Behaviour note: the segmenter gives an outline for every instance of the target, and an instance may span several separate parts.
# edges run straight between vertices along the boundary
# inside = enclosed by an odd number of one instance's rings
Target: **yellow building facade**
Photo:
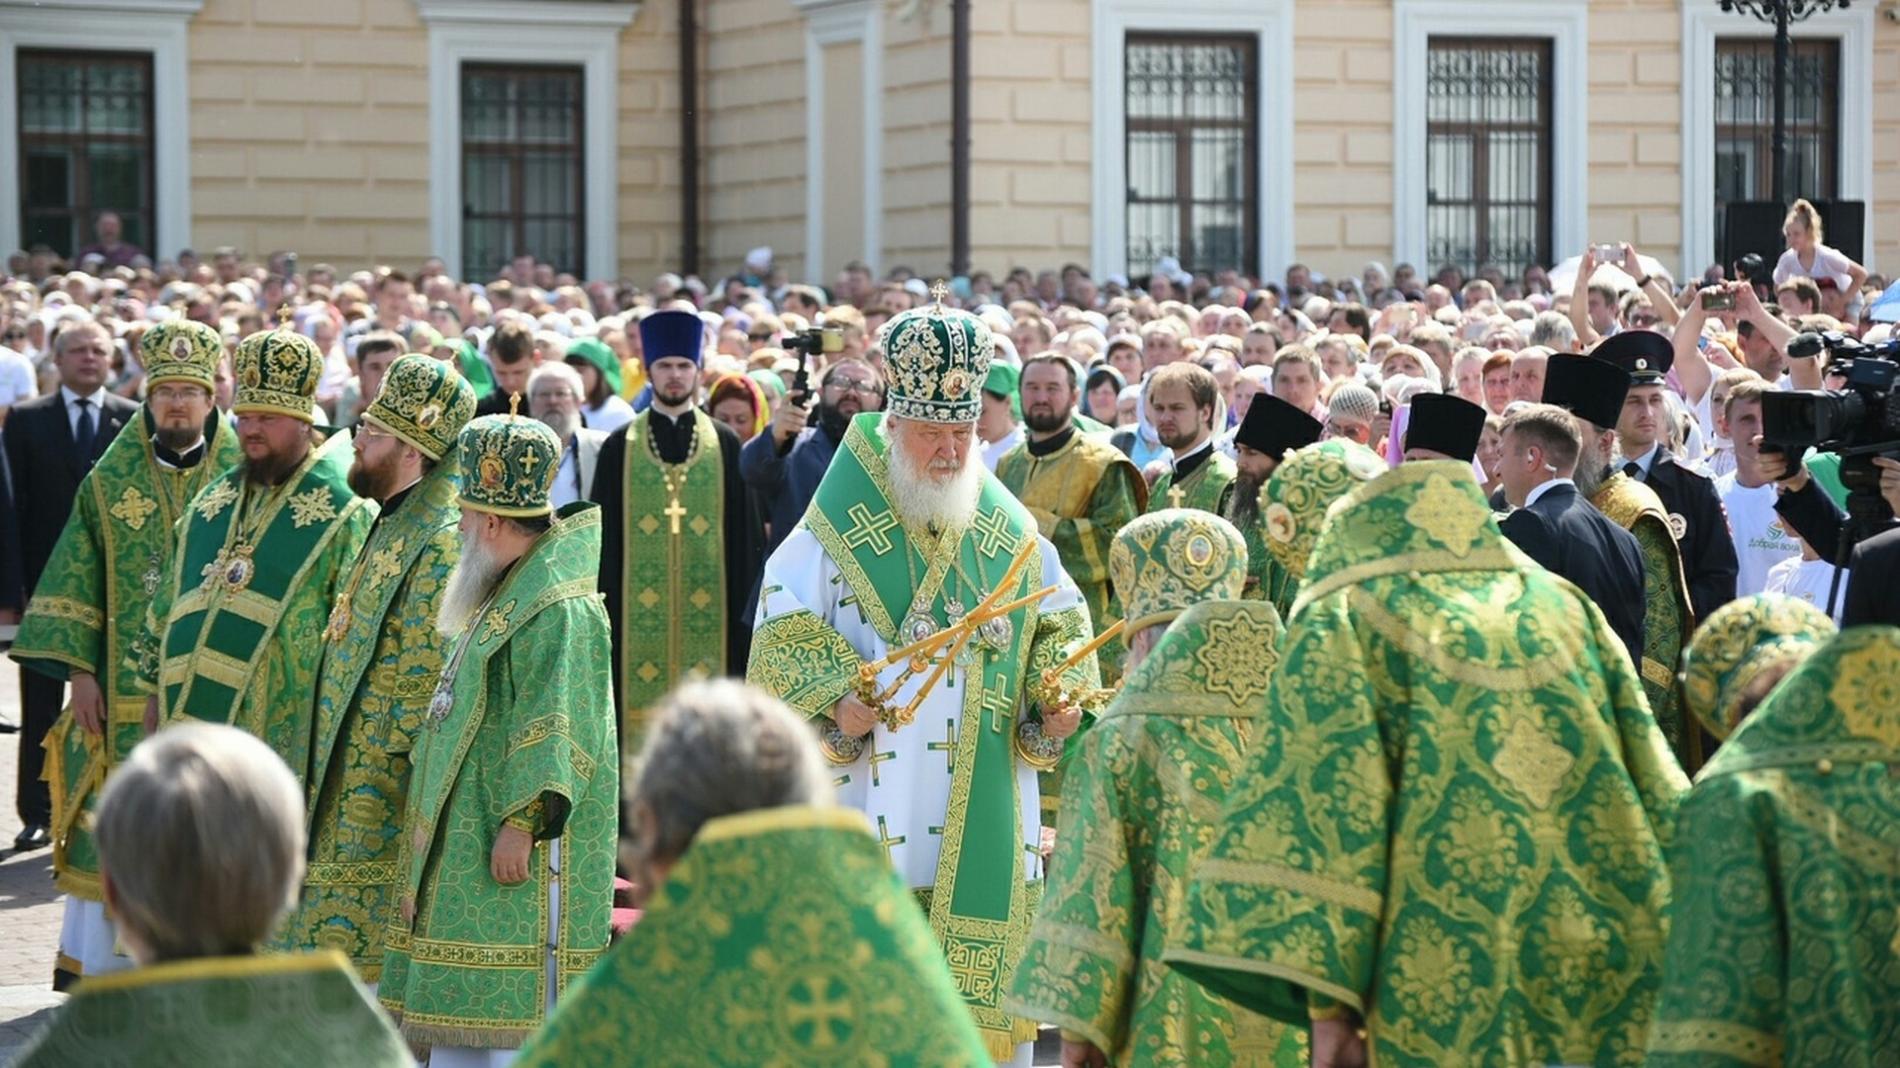
[[[953,217],[961,210],[974,269],[1086,264],[1100,275],[1145,273],[1163,253],[1200,267],[1232,262],[1274,276],[1295,260],[1332,275],[1383,262],[1563,260],[1590,244],[1629,240],[1674,269],[1698,272],[1717,257],[1722,204],[1768,196],[1764,25],[1700,0],[969,0],[966,203],[956,199],[953,12],[940,0],[0,0],[0,85],[24,87],[0,104],[0,204],[0,248],[88,243],[91,215],[108,208],[128,215],[128,237],[162,256],[225,245],[353,267],[443,256],[452,271],[479,276],[515,251],[535,251],[586,277],[644,278],[684,264],[693,238],[701,274],[731,272],[751,247],[769,244],[794,278],[828,279],[849,260],[939,274],[951,264]],[[1865,263],[1900,262],[1900,3],[1866,1],[1797,25],[1794,193],[1865,204]],[[694,79],[683,81],[682,4],[690,6]],[[691,92],[695,167],[687,167],[682,105]]]

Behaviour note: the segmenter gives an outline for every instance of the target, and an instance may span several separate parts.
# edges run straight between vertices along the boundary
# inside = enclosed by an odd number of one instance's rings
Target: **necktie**
[[[96,426],[89,398],[80,398],[75,402],[79,411],[74,437],[76,449],[85,467],[90,468],[93,460],[93,449],[96,437]]]
[[[1642,481],[1642,469],[1640,465],[1634,461],[1631,461],[1626,463],[1623,469],[1624,474],[1633,479],[1638,481]]]

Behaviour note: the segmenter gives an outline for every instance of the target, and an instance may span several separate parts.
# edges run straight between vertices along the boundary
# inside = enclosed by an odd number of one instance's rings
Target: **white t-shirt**
[[[1774,508],[1777,497],[1776,487],[1771,483],[1753,488],[1741,487],[1735,472],[1716,479],[1715,486],[1726,511],[1732,540],[1736,550],[1739,566],[1736,595],[1741,597],[1763,592],[1766,587],[1769,571],[1778,563],[1800,554],[1800,546],[1793,534],[1784,527]]]
[[[19,402],[33,398],[37,393],[36,375],[32,362],[24,355],[10,348],[0,345],[0,406],[9,407]]]
[[[1853,281],[1850,272],[1851,261],[1841,252],[1823,244],[1816,246],[1811,267],[1803,267],[1796,253],[1791,249],[1786,250],[1777,261],[1773,277],[1777,288],[1790,277],[1805,276],[1816,279],[1833,278],[1838,289],[1846,291]]]
[[[1837,568],[1826,560],[1803,560],[1797,557],[1782,561],[1771,568],[1764,592],[1778,593],[1803,600],[1825,611]],[[1844,608],[1846,577],[1843,575],[1840,592],[1836,597],[1833,616],[1836,622],[1840,622]]]

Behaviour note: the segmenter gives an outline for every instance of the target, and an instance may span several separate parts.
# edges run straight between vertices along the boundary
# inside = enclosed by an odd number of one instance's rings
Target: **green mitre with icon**
[[[169,382],[183,382],[214,390],[217,367],[224,354],[223,339],[217,330],[207,325],[181,316],[155,324],[144,332],[139,343],[139,361],[145,369],[148,388]]]
[[[428,355],[412,353],[400,357],[388,368],[379,393],[363,414],[363,419],[413,447],[433,461],[439,461],[455,447],[458,435],[474,414],[477,402],[473,388],[452,365]]]
[[[988,380],[994,345],[989,328],[975,315],[937,305],[906,311],[891,319],[885,328],[882,346],[891,374],[885,409],[896,417],[935,423],[958,423],[975,421],[981,413],[980,391]],[[939,302],[943,293],[941,282],[937,288]]]
[[[1259,508],[1266,549],[1295,581],[1305,578],[1309,560],[1323,528],[1329,508],[1353,489],[1389,471],[1389,466],[1368,448],[1350,440],[1336,438],[1308,445],[1289,453],[1260,491]]]
[[[288,329],[281,328],[256,332],[241,341],[235,355],[236,388],[231,409],[234,414],[284,415],[309,423],[314,422],[313,401],[324,365],[323,354],[312,340]]]
[[[1248,560],[1244,537],[1229,521],[1201,509],[1171,508],[1143,515],[1123,526],[1110,549],[1109,568],[1112,582],[1122,601],[1129,637],[1152,625],[1168,623],[1192,605],[1206,600],[1238,598],[1245,585]]]
[[[1683,656],[1681,675],[1684,697],[1690,711],[1716,739],[1726,739],[1742,719],[1742,702],[1753,682],[1770,668],[1797,665],[1836,635],[1837,626],[1825,612],[1806,601],[1780,594],[1763,593],[1733,600],[1710,614],[1697,629]]]
[[[540,421],[513,414],[480,417],[468,423],[460,432],[458,454],[462,481],[459,502],[469,509],[509,517],[533,517],[551,514],[549,497],[563,448],[555,432]],[[511,403],[518,405],[518,393]]]

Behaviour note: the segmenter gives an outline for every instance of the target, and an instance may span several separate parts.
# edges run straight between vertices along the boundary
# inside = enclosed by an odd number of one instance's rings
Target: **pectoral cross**
[[[687,514],[687,510],[680,504],[678,498],[674,497],[662,513],[667,516],[669,520],[670,534],[676,536],[681,533],[681,518]]]
[[[1185,499],[1185,492],[1179,485],[1172,485],[1167,492],[1170,507],[1175,508],[1181,508]]]
[[[954,771],[954,762],[958,733],[955,719],[946,718],[946,735],[944,741],[927,743],[926,750],[945,752],[946,759],[946,771]]]
[[[891,850],[895,845],[902,844],[906,841],[906,836],[897,836],[893,837],[889,835],[885,817],[881,815],[877,818],[879,834],[879,844],[885,848],[887,855],[887,861],[891,859]]]

